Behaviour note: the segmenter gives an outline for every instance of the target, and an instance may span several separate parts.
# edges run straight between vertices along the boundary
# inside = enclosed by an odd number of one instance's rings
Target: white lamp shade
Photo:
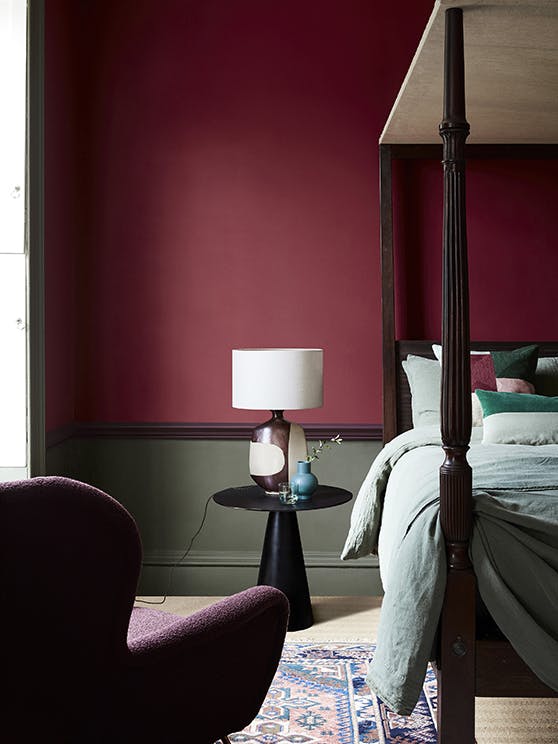
[[[290,410],[314,408],[323,406],[323,349],[235,349],[232,353],[232,404],[234,408],[261,410]]]

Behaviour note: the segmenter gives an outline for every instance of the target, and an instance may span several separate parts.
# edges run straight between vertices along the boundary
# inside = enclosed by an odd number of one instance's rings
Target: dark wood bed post
[[[383,441],[384,445],[397,435],[397,388],[396,384],[397,368],[395,346],[395,304],[394,281],[393,230],[392,173],[392,154],[390,145],[381,144],[379,168],[380,178],[380,234],[381,256],[382,293],[381,304],[382,308],[383,370]]]
[[[475,648],[475,606],[476,584],[468,552],[472,523],[472,472],[466,457],[472,429],[471,417],[468,273],[465,204],[465,142],[470,130],[465,115],[463,29],[463,12],[459,7],[446,10],[444,112],[440,130],[443,142],[444,195],[442,361],[441,429],[445,460],[440,470],[440,518],[446,544],[447,562],[447,585],[439,632],[438,677],[438,739],[441,744],[474,744]]]

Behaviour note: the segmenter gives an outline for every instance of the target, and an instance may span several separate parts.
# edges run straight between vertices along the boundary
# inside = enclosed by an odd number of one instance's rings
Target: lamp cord
[[[179,559],[171,565],[166,591],[162,599],[156,601],[136,598],[136,602],[153,605],[162,605],[166,600],[169,595],[174,571],[177,566],[180,565],[185,558],[189,553],[196,539],[202,530],[206,519],[209,504],[212,499],[212,495],[206,500],[203,516],[199,527],[192,537],[186,549]]]

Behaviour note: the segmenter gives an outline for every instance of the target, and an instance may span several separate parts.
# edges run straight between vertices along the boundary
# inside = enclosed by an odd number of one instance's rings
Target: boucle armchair
[[[91,744],[132,742],[210,744],[245,727],[256,717],[277,669],[288,621],[288,601],[280,591],[264,585],[246,590],[185,618],[152,609],[133,607],[141,560],[141,544],[134,520],[122,506],[106,494],[86,484],[56,476],[0,484],[0,556],[1,626],[0,663],[4,693],[0,696],[2,741],[7,744],[33,742]]]

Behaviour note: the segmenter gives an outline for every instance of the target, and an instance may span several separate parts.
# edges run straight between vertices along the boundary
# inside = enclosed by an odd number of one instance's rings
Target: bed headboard
[[[391,413],[393,430],[398,434],[412,428],[411,401],[411,396],[407,378],[401,363],[410,354],[433,359],[432,344],[440,342],[417,340],[400,340],[395,342],[395,349],[394,364],[395,374],[393,378],[395,383],[393,394],[386,396],[394,401],[394,407]],[[550,342],[526,341],[488,342],[471,342],[471,349],[479,351],[500,350],[510,350],[533,343],[539,345],[539,357],[551,357],[558,356],[558,341]],[[384,441],[389,441],[386,437]]]

